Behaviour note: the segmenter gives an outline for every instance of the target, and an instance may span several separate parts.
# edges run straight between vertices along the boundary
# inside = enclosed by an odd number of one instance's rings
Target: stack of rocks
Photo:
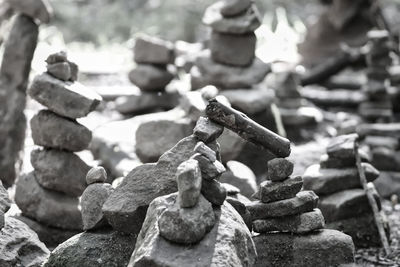
[[[79,208],[79,197],[86,187],[85,177],[90,167],[74,153],[86,149],[90,143],[92,135],[90,130],[78,123],[75,119],[83,117],[96,108],[102,98],[76,82],[78,71],[77,65],[69,61],[64,51],[50,55],[47,59],[47,72],[40,75],[35,78],[28,92],[30,96],[48,109],[39,111],[31,120],[32,137],[35,144],[45,148],[37,149],[31,152],[31,161],[34,171],[20,178],[17,184],[15,200],[29,224],[38,232],[40,238],[51,247],[63,241],[73,234],[82,229],[82,220]]]
[[[374,31],[376,30],[368,32],[370,50],[367,56],[367,66],[368,64],[367,75],[368,80],[364,88],[368,96],[369,101],[361,103],[359,107],[359,114],[368,121],[386,122],[391,121],[393,114],[392,110],[393,108],[386,83],[386,82],[389,77],[388,67],[390,66],[392,61],[390,55],[391,50],[389,40],[389,35],[387,31]]]
[[[203,18],[203,23],[213,28],[210,43],[210,49],[203,52],[196,60],[195,65],[191,70],[192,82],[192,88],[197,89],[209,85],[214,85],[220,88],[250,88],[254,85],[262,81],[270,70],[270,67],[259,59],[255,57],[256,42],[257,40],[254,32],[261,24],[260,16],[254,3],[250,0],[239,1],[235,0],[222,0],[210,6],[206,11]]]
[[[355,162],[354,143],[358,137],[357,133],[335,137],[330,143],[327,148],[327,153],[321,157],[320,164],[310,166],[304,173],[304,189],[309,190],[314,190],[320,197],[319,207],[325,217],[327,228],[340,230],[352,237],[356,247],[380,246],[380,237],[374,221],[374,216],[366,195],[361,185],[358,171]],[[362,163],[366,176],[368,182],[372,182],[379,176],[379,172],[372,165],[368,163],[368,156],[360,150]],[[373,188],[372,190],[380,207],[379,197]],[[373,187],[373,183],[368,184]]]
[[[175,71],[174,65],[175,56],[173,43],[153,37],[142,35],[136,39],[134,50],[134,60],[138,66],[129,73],[129,80],[140,89],[140,93],[134,95],[121,97],[116,100],[116,109],[123,114],[135,114],[170,109],[174,107],[178,104],[179,94],[175,92],[166,92],[166,86],[173,80]]]

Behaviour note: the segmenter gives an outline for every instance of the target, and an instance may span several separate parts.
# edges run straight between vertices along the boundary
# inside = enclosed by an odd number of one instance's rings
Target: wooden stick
[[[282,137],[260,125],[246,116],[246,115],[238,111],[219,102],[215,99],[210,99],[206,109],[206,115],[212,120],[235,132],[243,138],[272,152],[278,157],[285,157],[289,156],[291,151],[290,146],[290,142],[287,138]]]
[[[354,144],[355,155],[356,159],[356,163],[358,170],[360,178],[360,182],[367,196],[368,200],[373,212],[375,221],[381,240],[383,246],[386,254],[387,256],[391,254],[391,250],[387,238],[384,227],[383,222],[378,206],[372,193],[370,188],[369,188],[364,170],[361,165],[361,159],[358,150],[359,145],[357,139]]]

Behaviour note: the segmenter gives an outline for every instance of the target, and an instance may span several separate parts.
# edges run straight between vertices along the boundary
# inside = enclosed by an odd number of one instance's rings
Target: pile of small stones
[[[15,200],[27,222],[34,229],[41,228],[37,232],[42,240],[50,246],[56,245],[75,233],[82,229],[82,220],[79,208],[79,197],[86,187],[85,177],[90,167],[75,153],[87,149],[93,135],[90,130],[76,121],[77,118],[83,117],[96,108],[102,98],[76,81],[78,74],[78,66],[74,63],[69,61],[65,52],[59,52],[48,56],[47,61],[47,72],[39,75],[35,78],[28,92],[31,97],[47,108],[38,112],[30,122],[34,144],[44,148],[32,150],[31,161],[34,171],[23,176],[17,181]],[[54,232],[68,232],[67,236],[61,234],[57,238]]]
[[[320,164],[313,165],[308,168],[304,174],[304,189],[313,190],[320,196],[319,206],[324,216],[327,224],[326,228],[339,230],[353,237],[354,244],[358,247],[380,246],[380,241],[379,234],[374,222],[374,216],[366,195],[361,186],[358,172],[355,161],[354,144],[358,137],[358,134],[350,134],[336,137],[332,139],[328,146],[325,154],[321,156]],[[362,166],[365,171],[367,181],[371,182],[378,178],[379,172],[369,162],[369,157],[361,148],[359,152],[362,160]],[[380,207],[380,199],[374,188],[373,184],[369,182],[370,190],[374,194],[379,207]]]

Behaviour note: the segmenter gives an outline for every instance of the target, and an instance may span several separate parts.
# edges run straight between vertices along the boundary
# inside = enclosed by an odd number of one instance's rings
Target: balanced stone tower
[[[152,112],[165,109],[170,109],[174,107],[178,104],[179,94],[176,92],[166,92],[166,86],[173,80],[176,71],[174,64],[175,59],[174,44],[170,42],[158,38],[142,35],[136,38],[134,49],[134,60],[137,65],[129,74],[130,81],[140,89],[140,93],[125,97],[121,97],[116,100],[116,108],[120,113],[127,114],[135,114],[147,112]]]
[[[261,82],[270,70],[270,66],[259,59],[255,57],[256,42],[257,40],[254,32],[261,24],[261,19],[258,10],[253,1],[249,0],[240,1],[234,0],[222,0],[208,7],[203,18],[203,23],[212,28],[211,38],[209,42],[209,49],[202,52],[197,58],[194,66],[191,71],[192,81],[192,89],[197,89],[209,85],[214,85],[220,89],[249,88]]]
[[[354,148],[354,143],[358,137],[357,133],[334,137],[327,147],[327,153],[321,156],[320,164],[310,166],[304,173],[304,190],[313,190],[321,198],[318,206],[321,210],[327,223],[326,227],[330,229],[337,229],[351,236],[357,248],[362,247],[380,246],[380,239],[378,231],[374,221],[374,216],[366,195],[361,185],[358,171],[356,166]],[[369,162],[369,156],[361,150],[359,152],[368,183],[378,178],[379,172]],[[380,199],[374,188],[372,183],[369,184],[378,204],[380,208]]]
[[[44,148],[32,150],[31,161],[34,171],[20,177],[17,183],[15,200],[22,212],[22,219],[36,231],[43,242],[52,247],[65,240],[77,232],[82,231],[82,220],[79,208],[79,198],[86,187],[85,177],[90,167],[75,153],[86,149],[91,141],[92,135],[90,130],[75,120],[85,116],[90,112],[94,110],[102,98],[77,82],[78,66],[74,63],[69,61],[65,52],[60,52],[50,55],[47,59],[47,72],[36,76],[28,92],[31,97],[47,108],[38,112],[32,119],[30,123],[32,132],[32,137],[35,144]]]

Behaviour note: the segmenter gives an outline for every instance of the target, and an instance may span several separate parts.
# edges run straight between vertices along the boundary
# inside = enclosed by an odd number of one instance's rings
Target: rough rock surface
[[[288,178],[293,172],[293,167],[294,167],[293,163],[286,159],[282,158],[276,158],[269,161],[268,162],[268,178],[272,181],[282,181]]]
[[[260,188],[258,197],[262,202],[267,203],[281,200],[288,199],[295,197],[296,195],[301,189],[303,185],[303,180],[301,176],[295,176],[297,177],[287,179],[282,182],[265,181],[260,184]]]
[[[202,180],[201,173],[198,162],[194,160],[187,160],[178,166],[176,175],[178,190],[178,194],[177,201],[179,202],[179,206],[183,208],[190,208],[195,206],[198,202],[200,195]]]
[[[138,237],[135,250],[128,266],[180,266],[184,267],[201,266],[253,266],[256,256],[254,245],[249,231],[240,216],[230,204],[226,203],[219,208],[215,208],[216,217],[216,223],[213,228],[204,238],[200,243],[190,246],[183,247],[179,245],[169,242],[161,237],[157,226],[157,222],[160,215],[167,207],[173,203],[174,198],[170,195],[158,198],[154,200],[149,208],[143,227]]]
[[[100,232],[85,232],[74,236],[58,246],[51,254],[44,267],[82,267],[105,266],[115,267],[123,266],[127,266],[130,257],[135,246],[136,238],[134,235],[124,235],[117,232],[109,231],[104,231]]]
[[[33,231],[24,223],[12,217],[7,217],[5,221],[5,227],[0,230],[0,266],[5,267],[12,267],[16,266],[27,267],[40,267],[50,253],[50,252],[43,243],[39,241],[37,234]]]
[[[95,183],[102,183],[106,182],[107,178],[107,174],[105,169],[103,167],[99,166],[95,167],[94,167],[89,170],[86,175],[86,183],[89,185]]]
[[[1,212],[6,213],[9,209],[11,206],[11,202],[9,198],[8,192],[7,191],[3,186],[1,180],[0,182],[0,210]]]
[[[354,263],[354,245],[350,236],[334,230],[321,230],[305,235],[293,235],[289,233],[275,233],[259,235],[253,238],[257,248],[258,256],[255,266],[260,267],[265,266],[282,267],[280,266],[297,267],[307,267],[311,266],[316,267],[335,266],[339,266],[343,264],[350,264]]]
[[[213,122],[209,119],[205,117],[200,117],[197,122],[193,130],[193,134],[199,139],[205,143],[207,143],[211,142],[215,140],[223,133],[224,129],[222,126]]]

